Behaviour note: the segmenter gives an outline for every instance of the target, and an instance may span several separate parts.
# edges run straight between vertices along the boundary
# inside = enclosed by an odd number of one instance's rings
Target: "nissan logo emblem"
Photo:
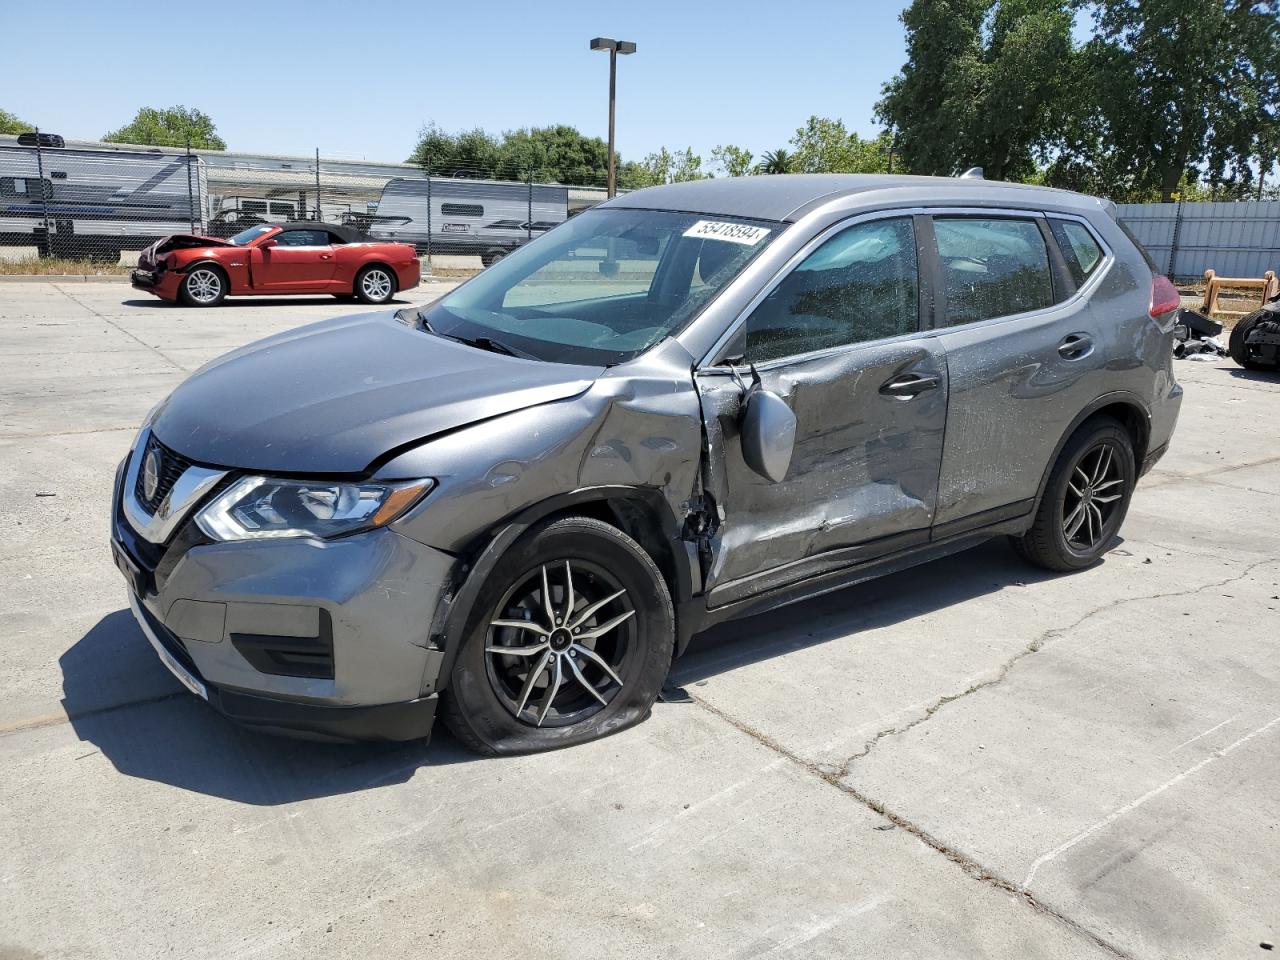
[[[146,454],[142,466],[142,492],[147,501],[153,501],[158,491],[160,474],[160,460],[158,451],[153,449]]]

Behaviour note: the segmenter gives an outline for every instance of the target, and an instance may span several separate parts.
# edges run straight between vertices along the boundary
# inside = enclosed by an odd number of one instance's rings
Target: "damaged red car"
[[[254,225],[227,239],[187,235],[172,235],[143,250],[131,278],[134,287],[164,299],[198,307],[216,306],[227,296],[327,293],[339,297],[353,297],[365,303],[380,304],[420,283],[420,265],[412,245],[390,242],[370,242],[351,227],[312,221]]]

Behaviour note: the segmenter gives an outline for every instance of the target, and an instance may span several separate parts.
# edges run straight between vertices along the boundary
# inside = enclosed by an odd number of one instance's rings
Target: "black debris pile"
[[[1223,330],[1222,325],[1189,308],[1180,308],[1174,331],[1175,339],[1173,351],[1175,358],[1208,361],[1228,355],[1228,349],[1217,339]]]

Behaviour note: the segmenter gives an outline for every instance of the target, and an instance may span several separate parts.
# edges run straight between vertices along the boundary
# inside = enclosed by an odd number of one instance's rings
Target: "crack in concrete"
[[[95,317],[133,340],[146,349],[154,353],[172,367],[185,374],[190,372],[159,349],[118,324],[103,314],[66,291],[59,284],[53,284],[54,289],[71,301],[89,312]]]
[[[1240,581],[1249,575],[1258,567],[1275,561],[1269,557],[1254,561],[1238,574],[1191,589],[1117,598],[1089,611],[1070,624],[1045,630],[1000,666],[993,677],[972,684],[964,690],[939,697],[925,709],[924,713],[902,726],[894,726],[880,730],[864,744],[863,748],[849,757],[832,775],[841,779],[849,775],[855,763],[870,754],[881,741],[889,737],[902,735],[926,722],[946,705],[1002,682],[1019,661],[1036,653],[1052,640],[1077,628],[1095,616],[1130,603],[1191,595]]]
[[[962,869],[967,876],[1025,903],[1035,911],[1058,922],[1077,935],[1086,939],[1113,957],[1132,960],[1132,955],[1099,934],[1041,901],[1030,892],[935,836],[925,829],[843,780],[835,773],[790,751],[771,737],[726,713],[700,697],[691,694],[691,699],[702,708],[760,744],[855,800],[873,812],[909,834]]]

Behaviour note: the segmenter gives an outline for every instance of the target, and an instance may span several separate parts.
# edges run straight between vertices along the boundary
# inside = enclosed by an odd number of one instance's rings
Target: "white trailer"
[[[375,214],[352,215],[351,222],[365,230],[371,238],[411,243],[421,252],[472,254],[481,256],[487,265],[529,240],[568,219],[568,188],[563,186],[432,177],[419,179],[394,178],[384,186]]]
[[[122,249],[140,249],[161,238],[176,233],[203,233],[207,178],[201,157],[156,149],[95,150],[77,147],[41,147],[19,145],[13,137],[0,138],[0,245],[32,246],[49,255],[117,260]]]

